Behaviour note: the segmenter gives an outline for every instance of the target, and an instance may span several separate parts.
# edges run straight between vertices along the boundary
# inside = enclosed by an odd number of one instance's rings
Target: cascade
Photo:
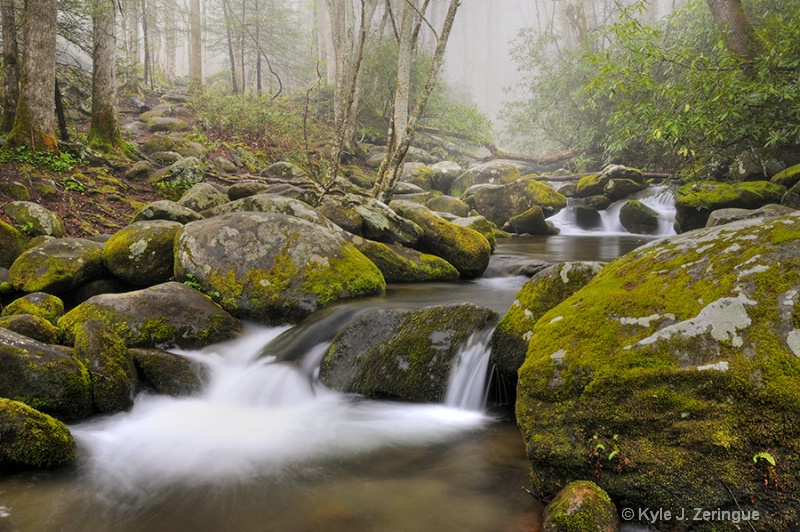
[[[459,356],[450,373],[445,401],[445,405],[467,410],[476,411],[482,410],[485,405],[486,397],[486,387],[490,357],[489,341],[492,331],[484,331],[475,334],[469,339]]]

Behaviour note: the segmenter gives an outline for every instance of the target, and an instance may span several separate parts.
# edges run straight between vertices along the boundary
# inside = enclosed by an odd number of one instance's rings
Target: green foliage
[[[184,275],[187,279],[182,283],[185,285],[196,290],[206,294],[214,301],[218,303],[221,301],[221,293],[217,290],[209,291],[207,292],[203,290],[202,285],[195,277],[193,274],[188,273]]]
[[[305,143],[303,132],[303,104],[282,98],[272,100],[268,97],[229,95],[207,91],[195,95],[192,104],[196,111],[199,124],[208,135],[228,141],[244,143],[264,153],[266,162],[286,161],[301,164],[307,161]],[[309,120],[310,142],[312,146],[331,136],[326,125],[316,120]]]
[[[688,163],[728,163],[742,151],[752,151],[765,158],[800,145],[800,87],[796,81],[800,67],[800,3],[788,0],[752,0],[744,2],[756,27],[764,51],[748,64],[727,50],[722,30],[716,28],[704,0],[692,0],[658,23],[646,24],[640,19],[647,2],[641,0],[620,11],[617,20],[598,31],[597,41],[607,43],[604,50],[597,45],[567,48],[554,60],[546,59],[543,50],[552,49],[554,37],[523,33],[518,40],[514,56],[523,69],[534,73],[526,87],[528,98],[508,105],[505,112],[515,128],[536,134],[531,138],[565,148],[578,147],[602,153],[606,161],[620,161],[641,166],[672,168]]]
[[[0,162],[13,162],[30,165],[37,168],[50,170],[57,173],[63,173],[73,168],[74,166],[86,164],[86,162],[66,152],[55,154],[48,152],[39,152],[30,150],[27,146],[20,146],[14,149],[8,149],[0,151]]]
[[[776,461],[774,457],[770,453],[766,452],[760,452],[753,456],[753,462],[758,464],[758,460],[762,459],[769,463],[771,466],[776,467]]]
[[[71,177],[61,179],[61,184],[65,190],[75,192],[82,193],[87,191],[85,185],[78,180],[73,176]]]
[[[159,195],[168,200],[177,201],[189,189],[196,184],[196,181],[183,178],[161,181],[157,182],[153,185],[156,189]]]

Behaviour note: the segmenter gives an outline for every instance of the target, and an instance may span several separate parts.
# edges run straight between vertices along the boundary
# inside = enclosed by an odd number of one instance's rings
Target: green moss
[[[603,178],[602,174],[596,173],[584,177],[579,180],[577,186],[577,194],[581,197],[593,196],[603,194],[604,187],[608,180]]]
[[[95,411],[99,413],[112,413],[132,408],[135,389],[135,370],[128,356],[126,345],[121,338],[98,321],[87,321],[78,327],[75,337],[75,356],[88,369],[92,387],[92,400]]]
[[[562,532],[603,532],[619,529],[619,522],[615,507],[607,493],[591,481],[577,481],[569,484],[547,507],[543,530]]]
[[[408,282],[443,281],[451,281],[459,278],[459,272],[445,260],[433,255],[421,253],[398,246],[391,246],[357,237],[355,243],[359,250],[377,266],[387,283]]]
[[[795,416],[800,400],[800,360],[787,348],[776,328],[788,320],[782,301],[800,285],[800,257],[795,251],[800,238],[795,217],[785,217],[742,229],[719,229],[639,249],[607,266],[588,285],[542,316],[534,327],[525,362],[519,373],[517,417],[526,442],[538,489],[551,494],[564,478],[593,475],[593,466],[586,458],[595,434],[607,439],[618,433],[626,458],[620,473],[606,463],[598,483],[626,506],[691,507],[726,507],[731,501],[718,478],[776,509],[768,519],[786,519],[791,514],[776,493],[767,490],[747,460],[766,447],[783,465],[782,489],[793,490],[798,486],[800,425]],[[732,335],[715,337],[711,324],[686,337],[641,342],[675,322],[688,324],[712,303],[723,298],[735,300],[743,296],[756,303],[743,305],[749,324]],[[727,362],[727,371],[695,369],[722,361]]]
[[[58,297],[41,292],[36,292],[17,299],[7,305],[2,311],[0,315],[7,316],[23,314],[27,314],[41,317],[55,325],[57,321],[64,313],[64,304]]]
[[[40,468],[49,469],[65,465],[73,461],[77,455],[76,445],[67,427],[62,423],[53,418],[35,410],[24,404],[0,397],[0,466],[16,468]]]
[[[9,268],[25,248],[28,238],[21,232],[12,226],[0,220],[0,267]]]
[[[772,183],[786,187],[787,189],[792,187],[800,181],[800,164],[798,164],[785,169],[772,177],[770,180]]]

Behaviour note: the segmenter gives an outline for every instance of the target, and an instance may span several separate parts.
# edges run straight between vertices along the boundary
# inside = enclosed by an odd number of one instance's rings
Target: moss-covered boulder
[[[522,177],[519,170],[513,163],[498,161],[493,161],[475,167],[468,170],[456,178],[451,184],[449,194],[456,197],[460,197],[469,188],[475,185],[482,184],[500,185],[510,183]]]
[[[657,234],[659,230],[659,214],[654,210],[641,202],[637,200],[632,200],[625,203],[620,210],[619,215],[620,222],[623,227],[631,233],[644,234]]]
[[[43,318],[55,325],[57,321],[64,313],[64,304],[58,297],[42,292],[34,292],[14,300],[5,307],[0,315],[5,316],[9,316],[21,314],[28,314],[38,316]]]
[[[788,189],[800,182],[800,163],[783,170],[771,177],[770,181],[775,184],[783,186]]]
[[[236,200],[255,195],[265,191],[270,185],[266,183],[258,181],[242,181],[244,182],[235,183],[230,186],[228,190],[228,196],[231,201]]]
[[[183,120],[177,118],[167,117],[152,116],[146,121],[147,129],[151,132],[172,132],[185,131],[189,129],[188,124]]]
[[[620,506],[661,508],[672,511],[694,507],[735,510],[734,498],[746,509],[762,511],[759,527],[781,530],[800,519],[800,508],[789,494],[800,490],[800,424],[796,423],[800,400],[800,213],[777,218],[745,220],[656,241],[639,248],[606,266],[589,284],[537,320],[530,337],[525,363],[520,367],[516,411],[532,467],[534,484],[540,493],[555,493],[568,479],[592,476],[598,460],[606,471],[597,481]],[[753,456],[767,452],[778,463],[779,490],[766,465],[753,462]],[[732,490],[733,499],[720,479]]]
[[[31,469],[53,469],[70,463],[77,457],[77,449],[73,438],[67,427],[59,421],[20,402],[0,398],[0,470]]]
[[[577,197],[586,198],[592,196],[604,194],[606,186],[613,180],[629,180],[640,184],[644,183],[643,175],[640,170],[620,165],[608,165],[602,172],[588,175],[580,179],[577,185],[576,191]]]
[[[783,205],[793,209],[800,209],[800,183],[797,183],[788,190],[786,192],[783,196],[781,200],[781,205]]]
[[[174,241],[176,233],[184,226],[177,222],[162,220],[135,222],[117,232],[106,242],[102,254],[103,261],[108,271],[121,280],[136,286],[148,286],[165,282],[172,278],[174,267]]]
[[[123,340],[128,347],[149,347],[176,346],[184,348],[198,348],[235,337],[242,327],[238,320],[223,310],[208,297],[194,289],[177,282],[169,282],[133,292],[118,294],[103,294],[92,297],[63,316],[58,322],[64,341],[69,344],[74,343],[76,334],[83,323],[93,319],[103,323]]]
[[[400,215],[413,222],[423,230],[422,238],[410,246],[418,250],[435,255],[444,259],[451,264],[459,271],[461,278],[468,279],[479,277],[485,270],[489,263],[491,248],[486,238],[476,231],[456,225],[435,214],[424,206],[405,201],[392,201],[390,207]]]
[[[0,396],[24,403],[43,412],[62,419],[73,420],[85,418],[92,410],[90,380],[85,367],[72,356],[72,350],[40,342],[0,327]]]
[[[357,237],[354,237],[352,241],[356,248],[374,263],[379,268],[387,283],[442,281],[453,281],[459,278],[458,270],[442,258],[397,245],[389,245]]]
[[[182,140],[169,136],[163,133],[156,133],[150,137],[143,143],[141,148],[143,153],[150,155],[159,152],[174,151],[184,145]]]
[[[449,192],[453,181],[464,172],[463,168],[457,163],[450,161],[443,161],[432,165],[430,167],[432,171],[431,178],[432,188],[441,192],[445,193]]]
[[[186,207],[196,212],[200,212],[229,203],[229,197],[210,184],[206,183],[197,183],[184,193],[177,202],[181,206]]]
[[[357,393],[372,397],[389,398],[418,402],[440,402],[444,397],[451,368],[472,334],[485,328],[497,316],[492,310],[471,304],[429,307],[415,310],[385,309],[370,311],[360,315],[342,328],[335,338],[324,358],[320,370],[320,380],[331,388],[349,393]]]
[[[53,344],[57,343],[58,337],[58,332],[54,325],[42,317],[25,314],[16,314],[18,315],[0,317],[0,327],[4,328],[40,342],[48,344]]]
[[[382,202],[370,198],[349,194],[343,198],[343,205],[350,207],[361,217],[362,223],[361,231],[357,234],[371,240],[391,244],[397,244],[411,246],[421,238],[423,231],[418,225],[398,214]]]
[[[543,532],[618,532],[620,528],[620,522],[616,508],[609,496],[604,490],[591,481],[576,481],[569,484],[550,502],[545,510],[545,517],[542,528]]]
[[[447,213],[460,217],[467,217],[470,212],[470,206],[459,199],[451,196],[442,195],[431,199],[426,202],[424,205],[433,211]]]
[[[600,228],[602,225],[602,218],[599,212],[596,208],[586,205],[577,205],[575,208],[575,222],[578,227],[585,230],[590,230]]]
[[[112,413],[129,410],[132,406],[137,385],[136,372],[124,341],[107,326],[95,319],[78,324],[75,330],[74,355],[88,370],[91,382],[93,407],[96,413]]]
[[[729,208],[755,209],[771,203],[780,203],[786,190],[783,186],[765,181],[754,181],[739,183],[724,183],[712,182],[688,184],[678,189],[676,200],[676,221],[677,229],[682,232],[704,227],[711,212],[718,209]]]
[[[262,177],[272,178],[290,181],[296,180],[303,181],[309,180],[308,174],[300,167],[291,163],[283,161],[279,161],[261,170],[259,174]]]
[[[207,372],[206,367],[185,357],[165,351],[154,349],[140,349],[134,348],[129,350],[129,354],[132,358],[137,372],[139,382],[145,389],[159,394],[175,396],[186,396],[198,392],[207,378]]]
[[[345,202],[342,198],[325,196],[316,210],[317,212],[342,229],[354,235],[362,236],[363,218],[353,206]]]
[[[470,216],[472,217],[458,218],[451,222],[457,225],[468,228],[476,231],[485,237],[489,243],[491,252],[494,253],[497,243],[496,231],[490,222],[483,216]]]
[[[134,217],[131,222],[133,223],[141,221],[158,220],[165,220],[174,221],[183,224],[203,219],[203,215],[200,214],[171,200],[160,200],[149,204],[142,208]]]
[[[23,231],[27,234],[33,236],[52,236],[57,238],[65,236],[65,226],[63,221],[58,215],[47,209],[35,203],[24,201],[15,201],[4,204],[2,208],[3,212]]]
[[[236,316],[271,323],[282,323],[300,320],[322,307],[337,300],[360,297],[383,292],[386,284],[378,268],[341,236],[319,225],[294,217],[277,214],[253,212],[227,213],[210,219],[186,224],[176,239],[175,272],[176,279],[183,280],[190,274],[205,292],[218,294],[221,306]]]
[[[403,166],[399,183],[409,183],[415,185],[423,190],[431,190],[432,186],[432,182],[433,170],[425,164],[421,162],[406,162]]]
[[[602,263],[592,262],[570,262],[550,266],[536,264],[539,269],[526,283],[518,293],[508,312],[500,321],[493,334],[490,342],[491,350],[491,359],[496,368],[499,377],[513,387],[517,380],[517,373],[525,358],[534,327],[539,319],[547,312],[585,286],[602,268]]]
[[[131,165],[124,175],[125,179],[132,181],[141,181],[146,180],[155,169],[155,168],[151,162],[146,160],[141,160]]]
[[[12,181],[10,182],[6,182],[0,183],[0,193],[8,196],[14,200],[27,201],[31,199],[30,189],[22,183]]]
[[[326,227],[331,227],[328,221],[307,204],[299,200],[270,193],[261,193],[256,195],[247,197],[230,202],[210,210],[208,214],[215,215],[238,212],[256,212],[287,215],[305,220]]]
[[[150,181],[156,185],[169,186],[178,189],[182,188],[185,190],[190,188],[196,184],[202,182],[205,176],[205,167],[202,161],[194,157],[186,157],[172,164],[162,172],[158,172],[152,176]]]
[[[9,270],[10,281],[16,288],[26,292],[44,292],[57,295],[76,288],[90,281],[101,278],[106,272],[102,257],[103,244],[85,239],[75,238],[50,239],[23,252],[15,261]]]
[[[533,178],[524,178],[507,185],[500,187],[483,187],[476,190],[474,197],[474,204],[477,211],[500,228],[513,217],[538,206],[542,209],[545,218],[555,214],[566,206],[566,197],[555,191],[552,187]]]
[[[27,237],[21,232],[12,226],[0,220],[0,267],[5,268],[9,268],[20,254],[24,251],[27,241]]]
[[[537,205],[523,212],[510,218],[509,223],[514,232],[518,234],[545,235],[557,235],[559,231],[548,222],[546,220],[542,208]]]
[[[630,195],[644,190],[646,187],[645,183],[638,182],[631,179],[610,179],[605,185],[602,192],[612,201],[616,201],[624,199]]]

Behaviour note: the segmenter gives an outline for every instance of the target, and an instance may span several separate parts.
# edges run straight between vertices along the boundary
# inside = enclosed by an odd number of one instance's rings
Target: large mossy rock
[[[70,463],[77,457],[77,449],[73,438],[67,427],[61,422],[22,403],[0,397],[0,470],[11,469],[53,469]]]
[[[603,474],[597,481],[616,502],[628,507],[736,509],[725,482],[744,509],[759,509],[763,517],[758,526],[778,530],[800,521],[800,507],[793,496],[800,488],[800,424],[795,422],[800,404],[800,217],[799,213],[779,218],[746,220],[649,243],[607,265],[589,284],[539,319],[532,332],[524,365],[520,368],[516,412],[532,467],[534,484],[540,493],[554,493],[570,478],[587,478],[595,467],[587,457],[591,451],[600,449],[602,466],[621,473]],[[764,485],[765,465],[752,463],[759,452],[769,452],[779,466],[780,489]]]
[[[417,402],[439,402],[444,398],[451,367],[472,334],[481,330],[497,317],[493,310],[471,304],[447,305],[412,310],[384,309],[366,312],[343,327],[335,338],[324,358],[320,370],[320,380],[331,388],[348,393],[358,393],[370,397],[389,398]]]
[[[500,228],[513,217],[523,213],[534,207],[541,207],[545,217],[554,215],[566,206],[566,197],[556,191],[552,187],[533,178],[524,178],[510,184],[499,187],[481,187],[475,191],[474,204],[477,211]]]
[[[783,196],[781,200],[781,205],[794,209],[800,209],[800,182],[792,186]]]
[[[91,381],[93,405],[95,412],[104,414],[128,410],[132,407],[137,384],[136,373],[124,342],[104,324],[94,320],[90,320],[84,323],[78,324],[75,336],[74,356],[87,368]]]
[[[148,286],[165,282],[172,278],[174,267],[174,238],[183,225],[177,222],[162,220],[135,222],[114,234],[105,244],[102,254],[104,265],[117,278],[136,286]]]
[[[580,179],[577,185],[576,191],[576,195],[581,198],[587,198],[593,196],[602,195],[606,192],[606,188],[612,180],[629,180],[640,185],[644,183],[643,175],[640,170],[620,165],[608,165],[602,172],[589,175]],[[617,185],[611,185],[611,188],[623,187],[627,188],[623,182]]]
[[[464,173],[463,168],[457,163],[450,161],[443,161],[434,164],[430,167],[432,171],[431,179],[433,189],[437,190],[444,193],[448,193],[451,187],[452,182],[459,176]]]
[[[421,238],[423,231],[418,225],[398,214],[384,203],[373,199],[352,194],[343,197],[343,205],[351,208],[361,217],[362,225],[359,233],[355,233],[368,239],[389,244],[397,244],[409,246],[413,245]]]
[[[95,296],[73,309],[58,321],[65,342],[72,344],[82,324],[92,320],[101,322],[122,339],[127,347],[147,347],[176,346],[184,348],[198,348],[235,337],[242,327],[239,321],[222,309],[209,298],[196,290],[177,282],[170,282],[136,291],[120,294],[104,294]]]
[[[151,203],[142,208],[132,219],[132,224],[139,221],[162,220],[174,221],[183,224],[203,219],[201,214],[170,200],[160,200]]]
[[[428,191],[432,189],[432,182],[433,170],[425,164],[421,162],[407,162],[403,165],[400,180],[401,183],[409,183],[415,185],[423,190]]]
[[[425,205],[430,209],[434,211],[452,214],[459,217],[465,217],[469,215],[470,209],[469,205],[468,205],[459,199],[451,196],[440,196],[428,200]]]
[[[478,232],[468,228],[456,225],[435,214],[429,208],[406,201],[393,201],[389,206],[395,211],[421,228],[423,232],[422,237],[411,246],[418,250],[435,255],[444,259],[455,267],[463,279],[470,279],[479,277],[487,268],[491,253],[491,248],[486,238]]]
[[[780,203],[785,191],[785,187],[766,181],[754,181],[739,183],[720,183],[712,182],[688,184],[679,189],[676,198],[676,220],[677,228],[682,232],[705,227],[710,213],[718,209],[729,208],[755,209],[771,203]]]
[[[654,210],[641,202],[637,200],[632,200],[625,203],[620,210],[619,215],[620,222],[623,227],[631,233],[642,234],[657,234],[659,230],[659,214]]]
[[[186,396],[198,392],[207,378],[207,367],[180,355],[156,349],[143,349],[133,348],[128,351],[133,360],[139,382],[145,389],[159,394],[175,396]]]
[[[184,193],[177,202],[181,206],[188,208],[199,213],[206,210],[223,205],[229,202],[229,198],[212,185],[208,183],[197,183]]]
[[[11,302],[3,309],[0,315],[5,316],[9,316],[27,314],[41,317],[55,325],[60,317],[63,316],[65,309],[62,300],[55,296],[42,292],[35,292],[26,295]]]
[[[726,209],[720,209],[712,212],[709,216],[706,227],[713,227],[730,223],[736,221],[754,218],[767,218],[783,216],[793,213],[796,209],[782,205],[770,204],[758,209],[738,209],[734,208]]]
[[[558,234],[559,230],[552,226],[546,219],[541,207],[536,206],[512,217],[509,221],[509,223],[514,232],[518,234],[545,235],[553,235]]]
[[[101,278],[106,271],[102,258],[103,245],[86,239],[74,238],[48,240],[22,253],[15,261],[9,270],[10,281],[16,288],[26,292],[44,292],[57,295],[76,288],[88,282]]]
[[[89,376],[85,367],[72,356],[70,349],[46,344],[0,327],[0,396],[24,403],[45,413],[62,419],[73,420],[85,418],[92,412],[91,388]]]
[[[329,228],[329,222],[306,203],[300,200],[269,193],[262,193],[236,200],[211,210],[210,214],[217,215],[236,212],[257,212],[279,214],[295,217]]]
[[[379,268],[387,283],[442,281],[453,281],[459,278],[458,270],[442,258],[397,245],[389,245],[364,239],[359,237],[353,237],[353,243],[357,249],[373,262]]]
[[[12,226],[0,220],[0,268],[9,268],[20,254],[24,251],[27,240],[27,237],[21,232]]]
[[[65,236],[65,226],[63,221],[58,215],[47,209],[35,203],[24,201],[15,201],[4,204],[2,209],[4,213],[29,235],[34,236],[52,236],[58,238]]]
[[[270,213],[242,212],[226,214],[186,225],[178,235],[176,242],[175,275],[180,281],[191,275],[204,291],[218,293],[221,306],[236,316],[269,323],[283,323],[301,320],[320,308],[339,299],[355,298],[380,293],[385,289],[385,280],[376,266],[341,236],[319,225],[294,217]]]
[[[40,342],[48,344],[53,344],[57,343],[58,337],[58,332],[54,325],[42,317],[28,314],[16,314],[18,315],[0,317],[0,328],[4,328]]]
[[[453,180],[450,187],[449,194],[455,197],[460,197],[466,190],[475,185],[481,184],[500,185],[511,183],[521,177],[519,169],[512,163],[500,161],[493,161],[475,167],[468,170]]]
[[[786,187],[787,189],[791,188],[798,183],[800,183],[800,163],[783,170],[771,177],[770,182]]]
[[[603,264],[595,262],[568,262],[546,267],[532,276],[517,294],[508,312],[499,322],[490,341],[492,362],[495,366],[499,376],[513,387],[517,379],[517,373],[524,360],[535,324],[547,312],[585,286],[602,268]]]
[[[615,505],[604,490],[591,481],[576,481],[569,484],[550,502],[545,510],[545,517],[542,528],[543,532],[618,532],[620,528],[620,522]]]
[[[491,252],[494,253],[497,245],[497,239],[494,228],[491,223],[484,216],[472,216],[465,218],[457,218],[451,222],[457,225],[468,228],[478,232],[486,238],[490,245]]]

